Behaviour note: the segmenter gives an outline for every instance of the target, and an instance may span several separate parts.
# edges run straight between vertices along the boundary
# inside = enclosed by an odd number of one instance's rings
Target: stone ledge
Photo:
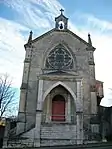
[[[76,144],[72,145],[65,145],[51,146],[36,147],[26,147],[26,149],[112,149],[112,143],[107,143],[109,142],[105,143],[101,142],[99,143],[94,143],[79,145]],[[17,147],[9,147],[7,148],[3,148],[6,149],[17,149]],[[19,146],[18,149],[22,149],[22,147],[20,148]],[[0,149],[2,149],[1,147]]]

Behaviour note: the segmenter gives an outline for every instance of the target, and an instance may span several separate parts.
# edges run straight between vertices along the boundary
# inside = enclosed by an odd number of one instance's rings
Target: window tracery
[[[72,69],[73,67],[73,59],[71,55],[64,47],[60,46],[55,48],[49,53],[49,54],[46,61],[46,68],[55,69]]]

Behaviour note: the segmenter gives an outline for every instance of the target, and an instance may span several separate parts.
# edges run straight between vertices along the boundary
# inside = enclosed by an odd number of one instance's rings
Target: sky
[[[12,77],[13,81],[13,86],[19,89],[22,81],[23,67],[23,63],[25,56],[24,44],[27,42],[28,37],[31,30],[33,31],[33,38],[35,38],[53,28],[54,28],[54,20],[60,13],[60,8],[64,9],[65,16],[69,18],[69,29],[82,38],[87,41],[87,36],[90,32],[93,45],[96,49],[94,54],[95,58],[96,75],[96,79],[100,80],[104,82],[104,90],[105,96],[102,101],[100,105],[107,106],[112,106],[112,90],[108,89],[112,87],[112,68],[111,70],[112,62],[112,4],[112,0],[0,0],[0,74],[7,73]]]

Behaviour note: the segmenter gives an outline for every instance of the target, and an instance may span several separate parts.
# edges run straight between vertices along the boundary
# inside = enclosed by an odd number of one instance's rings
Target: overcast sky
[[[60,10],[62,7],[65,11],[64,13],[69,19],[69,29],[82,38],[87,41],[87,36],[89,32],[92,38],[93,46],[96,47],[95,55],[96,73],[96,78],[104,82],[104,87],[105,97],[102,101],[102,105],[112,106],[112,91],[109,90],[109,88],[112,88],[112,68],[111,70],[112,64],[112,0],[0,0],[0,73],[3,73],[7,72],[13,79],[13,86],[19,88],[21,84],[23,69],[23,63],[25,54],[24,45],[26,43],[30,30],[34,32],[33,36],[34,38],[46,32],[54,27],[54,18],[60,14]]]

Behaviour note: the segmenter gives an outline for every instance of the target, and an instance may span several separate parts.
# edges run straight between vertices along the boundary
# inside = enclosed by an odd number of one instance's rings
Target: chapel
[[[68,29],[68,18],[64,14],[62,8],[59,16],[55,18],[55,23],[54,28],[40,36],[34,39],[33,38],[33,33],[31,30],[28,40],[28,42],[24,45],[25,49],[25,55],[23,73],[20,96],[20,100],[18,116],[17,124],[13,138],[17,138],[15,144],[15,140],[8,140],[8,145],[17,146],[25,146],[32,147],[66,145],[81,144],[98,142],[101,138],[101,133],[99,120],[98,115],[100,107],[100,102],[103,97],[103,82],[96,79],[95,74],[95,70],[94,53],[96,49],[93,47],[90,34],[87,35],[88,41],[86,41]]]

